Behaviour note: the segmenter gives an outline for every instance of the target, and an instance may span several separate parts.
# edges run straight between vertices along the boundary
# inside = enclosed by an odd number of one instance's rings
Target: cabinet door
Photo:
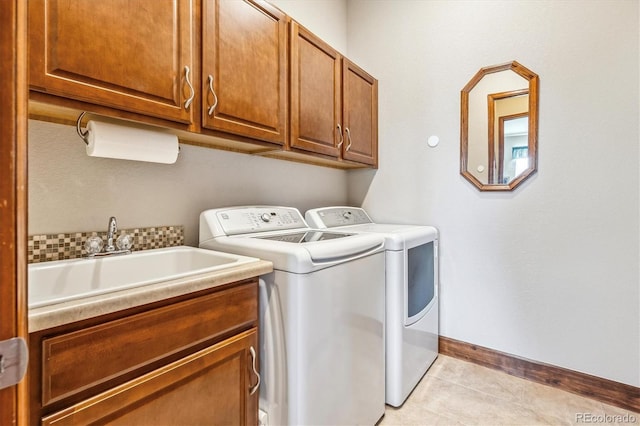
[[[42,388],[41,401],[33,401],[34,406],[40,402],[44,408],[73,397],[84,391],[96,392],[111,386],[123,383],[125,374],[132,371],[150,371],[151,364],[169,354],[187,350],[196,343],[218,339],[233,329],[258,323],[258,298],[257,279],[246,283],[187,300],[72,331],[44,337],[40,344],[33,342],[33,356],[37,356],[35,346],[41,347],[42,361],[32,358],[33,362],[40,364],[42,378],[34,382],[34,389]]]
[[[378,104],[377,97],[379,82],[352,62],[345,58],[343,62],[343,105],[344,143],[342,147],[342,155],[343,159],[366,164],[377,167],[378,114]]]
[[[237,425],[258,424],[258,392],[250,393],[257,384],[258,377],[254,370],[258,364],[254,357],[258,342],[257,332],[254,328],[117,387],[41,419],[43,425],[99,424],[130,425]]]
[[[339,156],[340,149],[339,145],[342,140],[341,129],[341,69],[340,64],[341,57],[337,51],[310,32],[293,21],[291,27],[291,82],[290,86],[291,130],[290,147],[307,151],[335,157]]]
[[[185,103],[193,94],[186,79],[186,66],[190,69],[189,77],[193,83],[192,39],[193,35],[193,0],[30,0],[28,7],[29,30],[30,89],[63,97],[186,123],[192,122],[191,107],[186,108]]]
[[[205,0],[203,7],[202,75],[203,111],[202,127],[284,145],[285,137],[287,64],[286,15],[266,2],[257,0],[234,1],[222,0]]]

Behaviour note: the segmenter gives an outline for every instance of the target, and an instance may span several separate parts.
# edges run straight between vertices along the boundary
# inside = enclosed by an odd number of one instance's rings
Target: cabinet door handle
[[[337,129],[339,133],[340,137],[340,141],[337,146],[337,148],[339,148],[343,145],[344,141],[342,129],[340,124],[338,124],[337,127]]]
[[[185,75],[185,81],[190,90],[190,97],[185,101],[184,108],[188,110],[192,103],[194,99],[195,95],[195,91],[190,80],[190,68],[187,66],[184,67]]]
[[[214,79],[212,75],[208,75],[208,88],[214,99],[214,103],[208,109],[208,115],[211,117],[218,103],[218,99],[213,87],[213,81]]]
[[[348,143],[346,149],[346,151],[349,151],[351,147],[352,143],[350,132],[350,131],[348,127],[345,127],[345,131],[347,135]]]
[[[249,395],[253,395],[258,389],[261,382],[261,378],[256,368],[256,354],[255,350],[252,345],[249,349],[251,355],[252,361],[252,368],[253,372],[257,378],[257,382],[254,386],[250,386],[250,391]]]

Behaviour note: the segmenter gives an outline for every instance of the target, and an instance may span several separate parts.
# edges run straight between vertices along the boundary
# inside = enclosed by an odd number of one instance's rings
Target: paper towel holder
[[[80,137],[84,142],[87,145],[89,145],[88,136],[89,131],[85,130],[83,131],[81,128],[81,124],[82,118],[86,115],[87,111],[83,111],[79,116],[77,120],[76,127],[77,132]]]
[[[87,146],[89,145],[89,139],[88,141],[89,132],[88,130],[84,130],[84,132],[81,128],[81,122],[84,117],[87,113],[87,111],[83,111],[79,116],[77,120],[76,127],[77,133]],[[178,154],[179,154],[181,150],[181,146],[178,146]]]

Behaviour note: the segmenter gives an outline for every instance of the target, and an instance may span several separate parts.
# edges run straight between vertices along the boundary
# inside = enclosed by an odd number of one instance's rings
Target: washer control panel
[[[307,221],[311,227],[326,228],[330,228],[340,226],[374,223],[363,209],[354,207],[330,207],[328,208],[324,208],[314,209],[307,211],[306,216]]]
[[[263,232],[299,228],[306,228],[307,226],[301,214],[296,208],[286,207],[275,207],[266,206],[262,207],[241,207],[218,211],[216,215],[217,220],[226,235],[233,235],[257,232]]]

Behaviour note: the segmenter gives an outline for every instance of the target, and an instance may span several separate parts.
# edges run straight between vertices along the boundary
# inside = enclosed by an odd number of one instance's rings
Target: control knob
[[[271,218],[271,217],[269,213],[264,213],[260,215],[261,220],[264,222],[269,222]]]

